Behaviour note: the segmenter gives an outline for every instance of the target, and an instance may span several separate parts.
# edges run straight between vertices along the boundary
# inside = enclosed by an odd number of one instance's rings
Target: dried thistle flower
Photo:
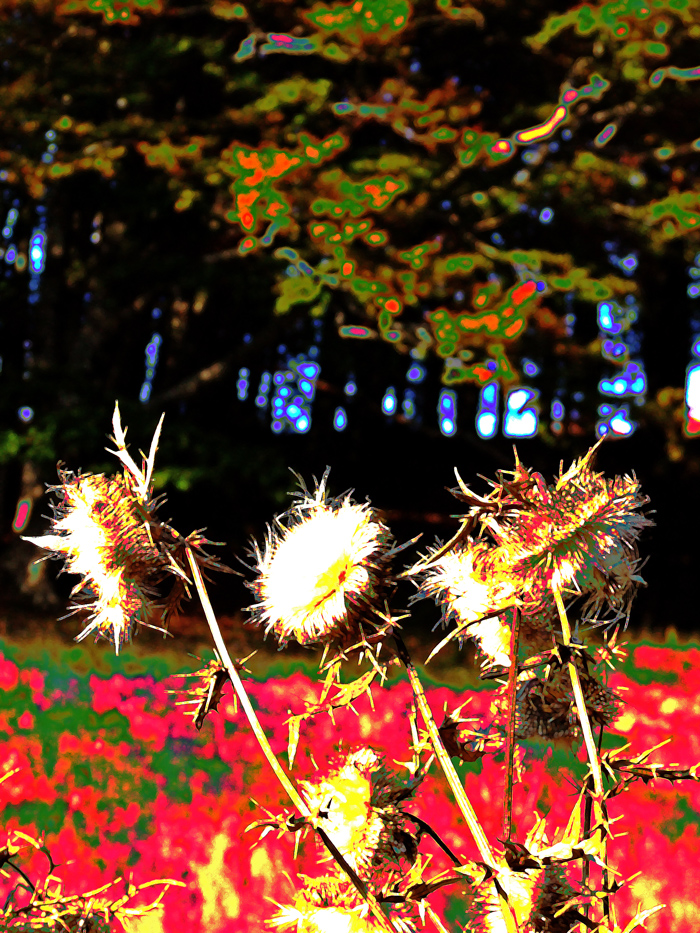
[[[555,913],[564,905],[574,892],[567,880],[563,870],[560,866],[553,865],[542,868],[531,868],[520,872],[504,868],[500,870],[498,876],[499,883],[504,890],[517,920],[519,929],[534,933],[569,933],[578,915],[568,910],[556,918]],[[467,929],[486,933],[507,933],[507,929],[493,884],[489,882],[481,885],[471,907],[474,917]]]
[[[293,905],[277,905],[280,909],[278,914],[269,920],[266,925],[281,930],[292,930],[296,933],[378,933],[380,927],[376,920],[368,914],[368,907],[351,884],[347,880],[332,876],[313,878],[302,876],[303,888],[296,896]],[[402,933],[408,933],[412,928],[402,921],[400,926],[393,924]]]
[[[370,625],[375,632],[388,631],[386,616],[381,615],[381,597],[386,585],[387,563],[392,554],[390,533],[368,503],[354,504],[348,495],[330,500],[326,493],[327,469],[313,496],[301,481],[302,492],[297,503],[286,513],[275,520],[276,527],[268,530],[264,552],[254,543],[257,579],[249,585],[259,600],[250,609],[256,622],[264,626],[266,634],[273,630],[283,648],[292,637],[301,645],[328,644],[335,641],[348,645],[359,636],[363,641],[362,622]]]
[[[75,640],[80,640],[93,632],[112,641],[117,654],[124,643],[129,641],[136,623],[150,625],[149,621],[162,607],[155,601],[158,583],[172,575],[177,579],[160,620],[177,608],[187,583],[185,547],[193,548],[200,565],[223,570],[229,570],[202,552],[201,545],[208,542],[197,532],[185,539],[155,516],[159,503],[152,495],[152,473],[163,417],[159,421],[147,458],[139,470],[127,451],[118,406],[116,403],[113,418],[115,453],[125,467],[123,475],[108,477],[102,474],[77,475],[58,467],[60,483],[47,489],[59,493],[59,502],[55,505],[51,533],[24,539],[50,551],[50,556],[64,559],[64,570],[82,577],[71,593],[71,597],[81,593],[85,598],[73,603],[69,612],[90,611],[86,626]]]
[[[52,551],[52,556],[65,558],[65,571],[82,576],[81,580],[71,592],[71,597],[83,591],[94,601],[75,603],[74,609],[92,610],[89,622],[77,640],[94,631],[112,641],[118,654],[121,645],[130,639],[134,623],[151,619],[155,609],[153,598],[155,591],[150,581],[159,580],[167,568],[148,534],[149,509],[136,496],[122,477],[109,478],[102,475],[75,475],[59,468],[60,485],[49,487],[49,491],[58,491],[61,498],[55,509],[52,535],[24,539]]]
[[[364,747],[343,755],[330,763],[325,774],[319,774],[314,781],[302,781],[302,791],[314,819],[324,828],[348,863],[362,876],[392,860],[405,859],[410,862],[415,858],[417,850],[417,837],[408,830],[402,805],[405,800],[412,796],[421,778],[406,782],[386,769],[383,757],[370,748]]]
[[[536,736],[552,739],[569,738],[579,734],[580,726],[570,676],[565,665],[554,659],[539,676],[532,670],[525,671],[518,675],[516,702],[515,736],[524,739]],[[600,682],[587,670],[584,658],[577,652],[575,657],[587,710],[591,719],[601,724],[610,724],[620,710],[622,701],[612,690]],[[505,688],[501,688],[494,702],[493,711],[505,715],[507,705]]]
[[[602,439],[564,473],[560,465],[560,474],[554,485],[547,486],[541,475],[528,470],[516,459],[515,471],[500,471],[499,483],[490,482],[495,490],[485,499],[475,496],[460,482],[460,490],[453,491],[457,498],[470,503],[469,519],[480,523],[483,530],[487,530],[497,545],[493,563],[503,572],[520,578],[520,591],[525,606],[539,606],[546,591],[556,587],[580,595],[588,594],[596,611],[595,622],[604,604],[614,612],[614,619],[604,620],[608,625],[619,620],[624,606],[629,616],[629,605],[637,585],[644,582],[635,572],[637,565],[636,541],[644,528],[654,523],[637,511],[650,500],[642,495],[635,475],[606,479],[592,470],[592,461]],[[513,480],[504,479],[505,472],[512,472]]]
[[[498,885],[505,893],[520,929],[529,933],[568,933],[580,915],[567,907],[574,891],[567,879],[563,863],[580,857],[578,849],[581,845],[579,837],[580,825],[572,819],[563,834],[557,831],[556,835],[561,841],[553,847],[549,845],[543,817],[535,812],[535,823],[528,833],[524,844],[507,842],[505,856],[506,863],[497,870]],[[487,876],[474,885],[474,896],[469,906],[470,922],[466,929],[488,933],[506,933],[507,929],[494,886]],[[578,813],[579,802],[574,809]]]
[[[603,621],[608,627],[624,617],[626,630],[628,624],[632,601],[639,585],[646,586],[646,582],[637,572],[647,560],[638,558],[636,546],[626,549],[619,543],[605,555],[604,566],[600,568],[594,564],[588,572],[582,572],[583,586],[579,584],[579,588],[589,595],[582,608],[582,614],[585,620],[598,625],[600,612],[606,605],[614,613],[613,618]]]

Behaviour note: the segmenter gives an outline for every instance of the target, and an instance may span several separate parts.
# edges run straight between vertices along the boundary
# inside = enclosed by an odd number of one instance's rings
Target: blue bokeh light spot
[[[446,436],[453,436],[456,431],[456,393],[452,390],[443,389],[440,394],[437,409],[438,407],[439,426],[441,433]]]
[[[700,365],[696,364],[689,367],[687,371],[685,398],[688,408],[692,411],[700,411]]]
[[[313,362],[305,362],[298,366],[298,370],[300,374],[311,380],[316,378],[320,371],[320,364]]]
[[[483,412],[477,416],[476,423],[477,432],[482,439],[490,439],[495,435],[497,427],[497,418],[495,414],[488,412]]]
[[[339,406],[335,410],[333,421],[333,426],[336,431],[343,431],[347,425],[347,416],[343,407]]]
[[[406,377],[409,382],[416,384],[421,382],[425,379],[426,373],[426,368],[417,363],[412,364],[407,373]]]
[[[35,228],[32,232],[29,249],[29,261],[31,273],[38,275],[44,271],[45,266],[46,250],[45,246],[46,242],[46,235],[41,229]]]
[[[382,409],[386,415],[392,415],[396,412],[397,406],[397,397],[393,385],[386,390],[382,400]]]
[[[620,265],[627,273],[632,274],[636,269],[638,265],[638,258],[633,253],[627,254],[627,256],[620,260]]]
[[[506,400],[506,409],[504,415],[503,432],[504,436],[513,437],[532,437],[537,433],[538,425],[538,419],[537,410],[534,404],[538,396],[537,390],[527,387],[517,387],[509,391]]]
[[[238,375],[238,379],[236,384],[237,388],[237,395],[239,400],[243,401],[247,399],[249,387],[249,378],[250,372],[247,367],[240,367]]]
[[[482,391],[482,395],[484,402],[490,405],[495,403],[497,398],[497,385],[494,383],[489,383],[484,387]]]

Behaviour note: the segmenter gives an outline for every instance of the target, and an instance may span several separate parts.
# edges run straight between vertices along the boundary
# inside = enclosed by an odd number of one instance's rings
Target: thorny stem
[[[202,576],[191,548],[187,546],[187,555],[197,591],[208,622],[214,643],[255,736],[267,761],[294,805],[311,824],[311,814],[307,805],[278,761],[262,728],[246,692],[243,684],[224,642],[206,590]],[[321,827],[315,826],[314,828],[337,862],[348,876],[358,891],[367,902],[372,913],[385,933],[396,933],[371,892],[344,858],[328,835]]]
[[[434,752],[452,791],[481,855],[482,861],[489,867],[497,872],[500,867],[492,851],[484,831],[460,781],[450,757],[445,748],[422,685],[404,642],[395,631],[394,637],[399,657],[406,669],[416,702],[426,726]],[[500,904],[508,933],[517,933],[517,922],[504,896],[496,885]]]
[[[605,917],[609,919],[610,913],[610,901],[608,895],[606,894],[603,900],[603,908]],[[607,867],[602,870],[602,877],[604,890],[608,892],[609,876]],[[598,745],[598,753],[601,754],[602,750],[602,744],[604,728],[604,724],[601,722]],[[602,806],[603,816],[607,819],[608,816],[606,803],[603,801],[601,805]]]
[[[594,810],[596,822],[599,823],[604,815],[603,804],[604,792],[599,755],[593,736],[581,685],[578,669],[574,661],[570,659],[567,663],[582,731],[587,750],[591,771],[593,777],[595,794],[593,799],[588,797]],[[565,646],[569,647],[571,643],[571,631],[560,591],[556,585],[552,588],[562,627],[562,633]],[[603,860],[607,865],[607,841],[603,835]],[[606,895],[604,902],[605,915],[609,916],[609,901]]]
[[[516,698],[518,667],[517,663],[519,638],[520,614],[518,608],[514,606],[511,632],[510,655],[510,665],[508,677],[507,696],[508,720],[506,735],[506,749],[505,753],[506,765],[506,776],[503,823],[503,835],[505,841],[510,841],[512,828],[513,761],[514,757],[515,738]]]
[[[586,798],[584,814],[584,836],[587,837],[590,831],[592,811],[592,799],[587,794]],[[584,861],[582,873],[582,881],[584,888],[587,884],[590,872],[590,862]],[[605,724],[601,723],[597,747],[599,757],[602,751],[602,743]],[[610,910],[609,899],[606,894],[603,903],[605,918],[609,917]],[[609,878],[607,869],[603,869],[602,875],[604,889],[608,891],[608,880]],[[586,903],[584,912],[587,919],[589,915],[589,905]]]

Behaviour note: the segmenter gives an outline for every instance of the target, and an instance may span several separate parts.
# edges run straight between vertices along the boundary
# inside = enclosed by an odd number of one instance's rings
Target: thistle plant
[[[613,878],[608,850],[613,838],[606,804],[636,779],[698,780],[697,768],[664,768],[647,760],[650,750],[623,757],[603,750],[603,737],[624,703],[604,682],[605,667],[614,667],[635,592],[643,582],[638,547],[641,533],[653,523],[642,511],[647,502],[634,475],[609,479],[592,469],[599,442],[550,484],[516,460],[514,471],[501,471],[486,497],[472,492],[457,473],[456,498],[466,506],[458,531],[447,543],[434,545],[406,567],[397,563],[412,541],[398,545],[376,509],[345,494],[330,498],[328,470],[311,492],[302,480],[291,507],[272,521],[263,544],[252,542],[247,583],[254,595],[250,619],[283,649],[291,641],[321,651],[318,700],[287,720],[288,759],[286,768],[274,753],[245,690],[246,659],[231,659],[209,599],[202,570],[230,570],[203,550],[211,543],[198,532],[185,537],[158,519],[151,481],[162,419],[140,469],[130,457],[116,406],[112,427],[123,476],[75,476],[59,467],[58,504],[49,534],[32,539],[80,577],[72,610],[89,613],[79,639],[90,633],[111,640],[117,652],[142,624],[163,626],[195,588],[213,639],[213,658],[202,662],[193,686],[178,689],[178,702],[192,707],[193,725],[200,730],[220,701],[229,681],[263,754],[290,801],[280,813],[265,811],[247,828],[263,837],[272,831],[306,847],[316,844],[318,874],[298,877],[298,892],[291,902],[271,904],[268,928],[311,933],[447,930],[430,897],[444,886],[464,896],[463,930],[626,933],[642,925],[648,910],[624,921],[617,918],[613,896],[624,881]],[[402,638],[397,595],[408,580],[416,587],[412,599],[434,599],[448,633],[431,650],[428,661],[450,641],[473,641],[480,656],[479,676],[496,681],[489,721],[477,723],[453,709],[439,723],[426,697],[420,674]],[[294,777],[295,756],[308,719],[347,708],[374,687],[384,691],[389,671],[403,667],[411,687],[409,761],[391,762],[370,741],[352,749],[339,743],[337,754],[304,776]],[[513,774],[525,781],[528,738],[570,749],[582,741],[588,764],[566,826],[536,814],[532,825],[513,825]],[[454,765],[488,756],[503,756],[503,832],[490,839]],[[419,812],[422,789],[436,769],[446,779],[479,857],[471,860],[449,845]],[[597,631],[603,644],[585,643],[584,637]],[[361,673],[348,683],[342,675],[359,666]],[[433,868],[436,851],[447,867]]]

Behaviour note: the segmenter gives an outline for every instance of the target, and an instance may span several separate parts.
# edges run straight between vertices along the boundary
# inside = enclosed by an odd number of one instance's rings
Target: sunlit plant
[[[377,510],[346,495],[328,497],[328,470],[311,494],[302,482],[292,507],[274,519],[263,546],[253,541],[248,583],[255,596],[250,618],[283,647],[291,640],[323,650],[319,701],[283,723],[288,735],[288,767],[280,762],[258,720],[242,680],[245,659],[231,659],[207,594],[202,569],[229,570],[203,550],[209,542],[198,532],[184,537],[157,517],[151,479],[162,419],[140,469],[129,455],[117,405],[113,419],[115,451],[123,466],[122,476],[74,475],[59,468],[58,501],[49,534],[29,539],[64,561],[65,569],[79,576],[73,610],[89,613],[79,639],[92,633],[113,643],[117,652],[141,624],[163,626],[194,586],[204,610],[214,643],[214,655],[195,675],[195,686],[179,689],[179,702],[191,706],[197,729],[218,704],[229,680],[267,761],[288,796],[291,806],[279,814],[265,811],[248,829],[294,836],[295,845],[318,843],[318,874],[298,877],[298,894],[291,903],[270,905],[269,929],[316,933],[449,929],[431,904],[431,894],[446,886],[465,895],[461,930],[629,933],[653,911],[642,911],[626,922],[617,917],[613,896],[625,880],[614,877],[610,864],[611,833],[607,802],[637,778],[697,779],[697,769],[663,769],[647,760],[648,750],[629,758],[602,750],[604,732],[624,702],[607,687],[601,671],[614,663],[640,577],[639,537],[653,522],[641,512],[648,501],[634,476],[606,478],[592,468],[599,442],[551,484],[516,460],[514,471],[501,471],[487,496],[477,496],[459,478],[455,496],[467,506],[459,529],[449,542],[434,546],[408,566],[397,567],[399,555],[414,542],[397,545]],[[394,605],[401,580],[418,587],[414,599],[433,598],[442,610],[441,624],[451,630],[431,651],[431,658],[450,640],[473,640],[481,659],[480,676],[498,681],[489,719],[475,728],[454,709],[438,724],[400,630],[405,617]],[[350,705],[397,666],[405,668],[412,690],[409,761],[391,763],[371,745],[343,747],[303,780],[292,776],[303,724],[310,717]],[[583,743],[589,764],[565,828],[533,812],[531,825],[512,826],[513,773],[523,774],[527,761],[518,743],[534,735],[547,742]],[[436,766],[443,773],[480,856],[468,859],[412,810],[427,777]],[[503,755],[503,831],[489,839],[455,769],[455,762]],[[47,911],[45,893],[26,904],[8,897],[4,917],[42,920]],[[113,904],[85,902],[82,919],[119,917]],[[449,861],[450,868],[437,872],[424,848],[429,839]],[[604,643],[596,648],[582,639],[597,625]],[[348,684],[341,679],[352,663],[367,669]]]

